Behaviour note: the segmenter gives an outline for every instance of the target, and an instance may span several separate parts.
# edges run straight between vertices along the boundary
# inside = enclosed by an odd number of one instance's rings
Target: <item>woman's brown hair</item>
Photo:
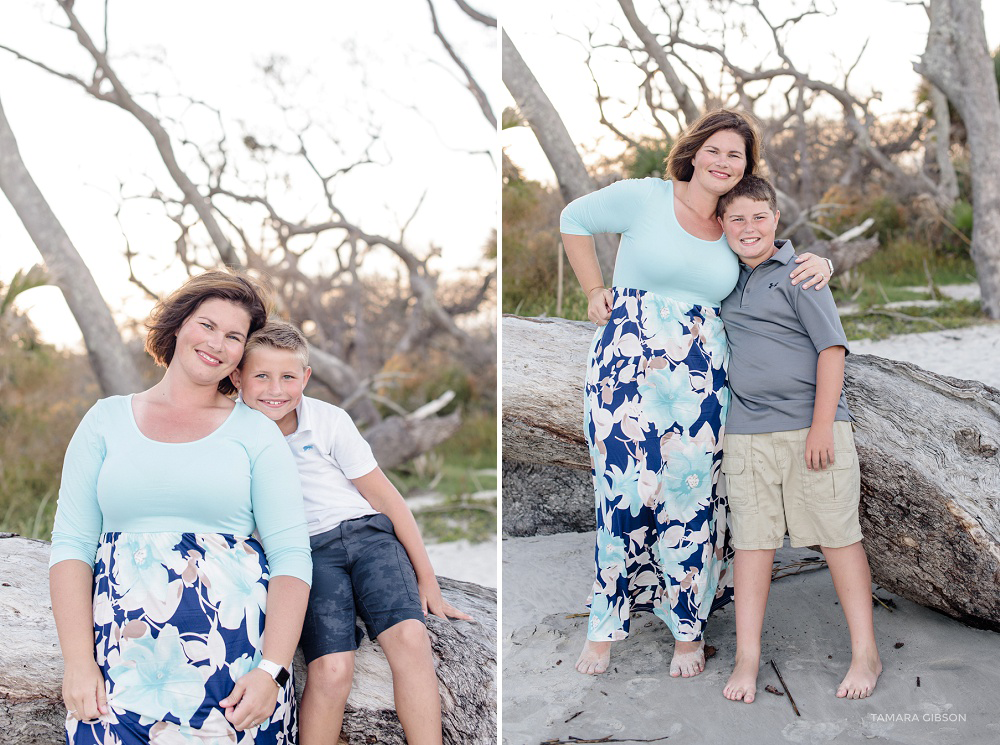
[[[744,175],[753,175],[757,169],[762,152],[762,145],[759,124],[752,115],[738,110],[724,109],[717,109],[703,115],[682,134],[672,147],[666,162],[666,168],[669,177],[679,181],[690,181],[694,173],[693,158],[697,152],[711,136],[720,131],[733,130],[744,139],[746,159],[746,167]]]
[[[205,300],[222,299],[233,303],[245,309],[250,317],[250,325],[247,336],[264,326],[273,308],[272,293],[267,285],[240,270],[228,269],[224,270],[210,270],[191,278],[166,298],[156,304],[145,324],[149,332],[146,338],[145,349],[159,366],[168,367],[174,355],[177,331]],[[229,395],[237,391],[231,380],[227,377],[219,381],[218,389],[221,393]]]

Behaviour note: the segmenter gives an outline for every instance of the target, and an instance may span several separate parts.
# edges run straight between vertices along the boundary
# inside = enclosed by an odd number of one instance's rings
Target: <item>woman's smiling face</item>
[[[192,380],[205,383],[216,383],[231,374],[241,360],[250,326],[250,315],[242,306],[220,298],[211,298],[202,302],[177,330],[175,351],[170,365],[180,364]]]
[[[696,153],[692,162],[694,170],[692,181],[696,181],[709,192],[719,195],[726,193],[743,177],[746,167],[746,153],[744,138],[734,130],[720,130],[709,137]]]

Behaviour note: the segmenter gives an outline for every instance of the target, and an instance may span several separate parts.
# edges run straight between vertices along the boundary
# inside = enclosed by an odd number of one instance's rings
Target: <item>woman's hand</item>
[[[271,676],[260,668],[254,668],[237,680],[232,692],[219,702],[225,709],[225,716],[238,732],[253,728],[272,715],[275,709],[279,688]]]
[[[423,612],[425,616],[430,613],[441,618],[449,618],[463,620],[473,620],[471,616],[458,610],[445,601],[442,596],[439,586],[436,579],[432,582],[417,583]]]
[[[588,319],[599,325],[605,325],[610,318],[613,305],[613,293],[609,289],[602,287],[596,287],[589,292],[588,299]]]
[[[63,680],[63,700],[70,715],[79,720],[84,721],[97,719],[99,715],[108,714],[107,698],[104,678],[95,660],[91,660],[66,665]]]
[[[809,280],[802,286],[802,290],[812,287],[816,290],[824,289],[832,275],[832,266],[827,260],[812,253],[806,252],[796,258],[795,262],[800,265],[790,274],[793,286],[804,280]]]

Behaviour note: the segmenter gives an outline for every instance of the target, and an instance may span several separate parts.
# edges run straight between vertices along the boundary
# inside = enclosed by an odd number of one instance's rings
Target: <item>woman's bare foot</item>
[[[608,669],[610,658],[610,641],[592,641],[588,639],[575,666],[576,670],[584,674],[593,675],[603,673]]]
[[[748,704],[753,702],[755,698],[757,676],[759,669],[759,658],[746,658],[738,656],[732,673],[723,691],[724,696],[731,701],[743,701]]]
[[[882,671],[883,666],[877,653],[874,649],[871,653],[860,653],[852,656],[852,663],[844,679],[837,689],[836,696],[840,698],[861,699],[868,697],[873,693],[878,679]]]
[[[674,653],[670,665],[669,673],[671,677],[692,677],[702,672],[705,665],[704,640],[695,642],[685,642],[675,641]]]

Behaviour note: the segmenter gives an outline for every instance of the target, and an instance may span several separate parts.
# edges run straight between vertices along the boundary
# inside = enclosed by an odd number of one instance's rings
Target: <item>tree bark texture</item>
[[[48,571],[49,543],[0,532],[0,627],[4,633],[4,643],[0,647],[0,731],[4,745],[55,745],[64,741],[63,728],[65,713],[61,692],[63,666],[49,600]],[[496,703],[496,590],[438,577],[445,600],[474,616],[475,622],[451,621],[430,617],[428,621],[442,703],[444,742],[451,744],[495,745],[497,734]],[[366,640],[357,653],[354,685],[348,702],[340,743],[402,745],[406,742],[394,710],[390,668],[378,645]],[[300,696],[307,675],[299,652],[296,662],[297,691]]]
[[[588,173],[566,128],[556,110],[505,31],[502,31],[502,75],[504,84],[515,100],[520,111],[529,124],[556,176],[562,197],[567,203],[597,189],[598,185]],[[596,250],[606,286],[610,284],[618,245],[617,237],[606,235],[595,236]]]
[[[82,334],[90,363],[104,395],[135,393],[142,387],[140,376],[106,304],[89,270],[22,160],[15,136],[0,104],[0,189],[5,194],[44,260],[47,273],[61,290]]]
[[[888,590],[974,626],[1000,631],[1000,391],[984,384],[936,375],[910,364],[864,355],[848,356],[844,383],[849,405],[856,422],[855,437],[861,465],[861,523],[874,580]],[[505,459],[584,469],[591,468],[582,429],[583,389],[586,358],[595,327],[585,322],[505,316],[503,320],[503,446]],[[577,498],[592,510],[591,492]]]
[[[930,25],[926,49],[915,69],[943,91],[961,116],[967,131],[971,163],[973,214],[972,254],[981,290],[983,309],[991,318],[1000,318],[1000,181],[996,178],[1000,170],[1000,99],[992,60],[986,40],[981,0],[930,0]]]
[[[595,521],[594,490],[591,472],[580,470],[504,459],[502,463],[502,484],[503,532],[505,536],[520,537],[569,532],[586,532],[594,529]]]

